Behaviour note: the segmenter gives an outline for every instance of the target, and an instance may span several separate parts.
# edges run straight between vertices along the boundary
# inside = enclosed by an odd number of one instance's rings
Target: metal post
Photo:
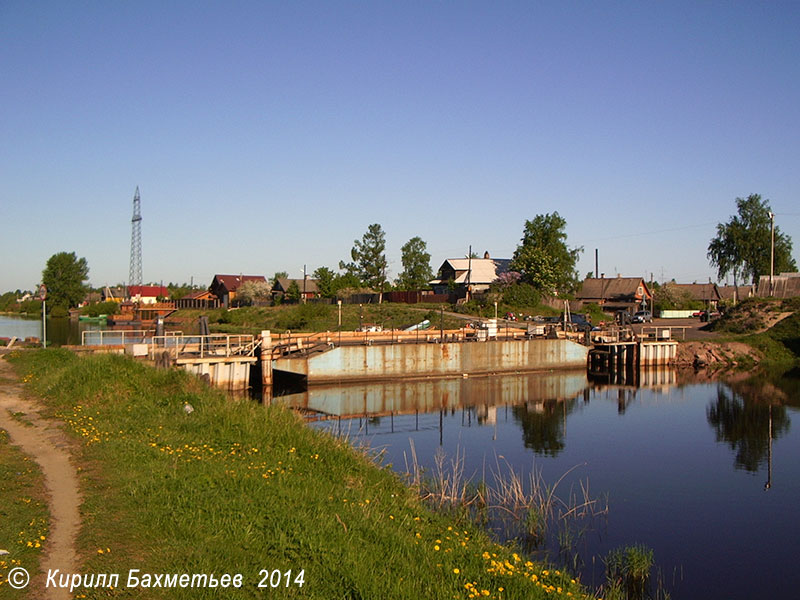
[[[39,296],[42,302],[42,344],[43,348],[46,348],[46,305],[47,289],[44,283],[39,286]]]
[[[599,277],[599,258],[598,254],[599,250],[595,248],[595,268],[594,277],[597,278]]]
[[[771,223],[771,249],[770,268],[769,291],[769,297],[773,296],[773,287],[774,265],[774,213],[770,211],[769,215]]]
[[[337,299],[338,311],[338,343],[340,347],[341,345],[341,334],[342,316],[341,312],[342,308],[342,301],[340,298],[338,301]]]

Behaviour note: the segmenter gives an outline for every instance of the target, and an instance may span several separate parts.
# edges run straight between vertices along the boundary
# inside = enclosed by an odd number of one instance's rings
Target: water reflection
[[[787,399],[784,393],[773,384],[759,379],[717,386],[716,399],[709,404],[707,411],[707,420],[715,432],[717,441],[728,444],[735,454],[734,463],[735,467],[755,474],[765,463],[769,468],[768,487],[771,486],[771,453],[773,441],[789,432],[790,421],[784,405]]]
[[[533,407],[548,401],[557,401],[577,397],[587,386],[587,379],[584,370],[554,374],[517,375],[498,377],[478,377],[354,384],[338,386],[314,386],[301,392],[280,396],[277,400],[291,407],[305,412],[311,419],[322,420],[336,417],[341,419],[450,411],[465,408],[482,408],[478,418],[484,421],[491,421],[490,408],[503,405],[527,404]]]

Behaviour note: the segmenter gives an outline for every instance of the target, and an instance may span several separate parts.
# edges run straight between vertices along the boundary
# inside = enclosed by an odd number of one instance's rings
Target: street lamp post
[[[338,339],[339,337],[338,345],[341,346],[341,333],[342,317],[341,313],[342,307],[342,301],[340,298],[338,301],[337,299],[338,311]]]
[[[41,284],[39,291],[40,298],[42,302],[42,347],[46,349],[46,303],[47,289],[45,285]]]

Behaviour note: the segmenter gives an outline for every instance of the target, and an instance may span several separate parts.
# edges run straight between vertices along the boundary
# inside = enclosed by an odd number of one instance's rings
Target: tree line
[[[744,198],[736,198],[737,213],[726,222],[717,225],[716,236],[708,243],[707,258],[717,271],[718,281],[732,274],[735,286],[741,280],[756,283],[760,275],[768,274],[774,262],[774,272],[796,271],[791,238],[774,225],[774,217],[768,201],[755,194]],[[509,270],[501,275],[495,285],[503,292],[526,302],[536,296],[568,296],[575,291],[580,281],[576,267],[583,247],[568,247],[565,219],[556,212],[538,215],[525,222],[520,241],[513,254]],[[426,289],[434,276],[426,243],[420,236],[411,237],[401,248],[402,270],[393,282],[389,281],[386,251],[386,235],[381,224],[370,224],[360,239],[354,240],[349,261],[339,261],[338,271],[326,266],[317,267],[312,274],[321,296],[333,299],[343,292],[371,291],[381,293],[391,290],[405,291]],[[42,283],[47,286],[49,304],[67,309],[78,305],[86,295],[89,269],[85,258],[78,258],[75,252],[61,252],[50,257],[42,273]],[[242,296],[255,298],[268,295],[272,287],[248,282],[239,289]],[[171,296],[178,298],[192,291],[192,286],[170,284]],[[295,282],[286,293],[287,300],[300,299],[300,288]],[[12,293],[6,293],[0,299],[0,304],[9,304]],[[280,278],[289,278],[287,273],[279,272],[274,275],[272,283]]]

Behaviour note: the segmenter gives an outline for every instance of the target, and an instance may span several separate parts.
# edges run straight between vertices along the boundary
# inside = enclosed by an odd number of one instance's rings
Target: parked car
[[[717,310],[709,312],[705,310],[693,314],[693,316],[699,317],[702,322],[708,322],[712,318],[718,318],[721,313]]]
[[[631,321],[633,323],[647,323],[652,322],[652,315],[650,311],[645,310],[643,311],[638,311],[632,316]]]

